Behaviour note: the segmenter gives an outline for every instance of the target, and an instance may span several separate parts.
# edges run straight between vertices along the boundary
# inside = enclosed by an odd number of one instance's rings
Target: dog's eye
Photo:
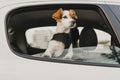
[[[64,19],[67,19],[67,16],[63,16]]]

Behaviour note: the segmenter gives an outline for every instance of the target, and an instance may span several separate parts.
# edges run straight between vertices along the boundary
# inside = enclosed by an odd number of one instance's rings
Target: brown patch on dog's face
[[[52,18],[56,20],[57,22],[61,22],[62,17],[63,13],[63,9],[61,8],[55,12],[52,16]]]
[[[70,9],[70,16],[75,19],[78,19],[78,15],[77,17],[76,12],[72,9]]]

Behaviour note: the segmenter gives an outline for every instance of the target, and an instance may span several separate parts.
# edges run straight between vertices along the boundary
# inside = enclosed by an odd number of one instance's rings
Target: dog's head
[[[72,9],[68,10],[64,10],[61,8],[55,12],[52,17],[54,19],[58,22],[61,26],[69,28],[74,28],[76,25],[76,19],[78,19],[77,15],[76,14],[75,10]]]

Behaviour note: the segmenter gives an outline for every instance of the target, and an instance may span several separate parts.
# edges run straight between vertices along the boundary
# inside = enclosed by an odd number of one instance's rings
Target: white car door
[[[86,80],[115,80],[115,79],[119,80],[120,78],[120,69],[115,67],[108,67],[96,66],[76,64],[71,64],[55,62],[44,61],[39,60],[31,59],[24,58],[21,54],[18,53],[18,55],[14,54],[15,53],[16,53],[13,49],[10,48],[10,44],[7,43],[9,42],[8,40],[6,28],[6,17],[8,13],[12,10],[16,8],[28,6],[48,4],[50,4],[57,3],[55,4],[62,3],[80,3],[80,1],[74,1],[76,2],[68,1],[51,2],[49,0],[48,2],[44,1],[34,1],[24,2],[20,1],[23,3],[17,3],[17,2],[13,4],[11,2],[11,4],[6,2],[6,6],[4,1],[4,3],[2,3],[4,6],[0,8],[0,37],[1,35],[0,44],[0,51],[1,49],[0,56],[0,80],[42,80],[40,79],[45,80],[81,80],[79,79]],[[29,57],[32,58],[32,57],[33,56]],[[23,57],[20,57],[21,56]]]

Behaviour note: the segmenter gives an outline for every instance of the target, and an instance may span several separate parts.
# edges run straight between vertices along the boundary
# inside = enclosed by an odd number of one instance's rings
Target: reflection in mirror
[[[58,57],[54,57],[54,56],[53,54],[51,58],[56,59],[63,60],[74,61],[89,62],[100,63],[115,64],[119,64],[119,62],[120,48],[113,46],[111,46],[111,36],[107,33],[103,31],[96,29],[94,29],[97,35],[98,40],[98,44],[97,46],[93,46],[79,47],[75,48],[65,49],[62,54]],[[52,38],[54,33],[55,33],[55,28],[56,30],[55,26],[50,26],[48,27],[41,27],[28,29],[26,32],[26,36],[27,42],[30,46],[31,47],[39,49],[47,49],[49,42]],[[69,51],[70,50],[74,51],[73,52],[73,54],[72,58],[65,58],[65,55],[67,55]],[[38,53],[32,55],[32,56],[37,57],[42,57],[42,54],[45,52],[43,51]],[[84,27],[80,27],[78,28],[79,30],[79,34],[81,34],[81,30],[82,31]],[[79,44],[79,39],[78,42]]]

